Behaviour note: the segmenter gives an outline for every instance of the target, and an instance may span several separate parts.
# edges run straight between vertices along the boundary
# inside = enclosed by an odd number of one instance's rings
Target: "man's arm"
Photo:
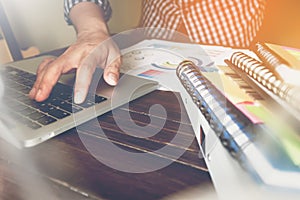
[[[88,31],[91,32],[96,32],[98,31],[107,35],[109,35],[108,30],[106,23],[104,19],[104,15],[103,10],[99,6],[94,3],[90,2],[82,2],[80,3],[75,5],[71,10],[69,14],[69,17],[77,32],[77,34]]]
[[[29,94],[29,96],[37,101],[43,101],[48,97],[53,87],[56,83],[61,75],[74,69],[76,70],[75,93],[74,99],[75,103],[82,103],[86,97],[92,77],[96,67],[99,66],[104,68],[104,78],[107,83],[111,85],[116,85],[119,77],[119,69],[121,61],[120,62],[119,50],[109,37],[109,32],[104,17],[103,9],[95,3],[89,2],[82,2],[75,5],[70,11],[70,19],[76,30],[77,34],[77,41],[73,44],[59,57],[55,59],[45,59],[40,65],[37,72],[37,79],[32,89]]]

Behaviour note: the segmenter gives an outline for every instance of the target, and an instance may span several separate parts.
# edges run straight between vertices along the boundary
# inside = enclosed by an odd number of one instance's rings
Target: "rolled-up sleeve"
[[[64,15],[65,19],[68,24],[72,24],[72,22],[69,16],[70,11],[72,7],[81,2],[92,2],[98,5],[102,8],[104,14],[104,18],[106,22],[107,21],[110,19],[112,12],[111,6],[110,5],[109,0],[64,0]]]

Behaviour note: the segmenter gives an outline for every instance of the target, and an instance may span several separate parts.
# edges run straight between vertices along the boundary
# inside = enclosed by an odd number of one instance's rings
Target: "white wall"
[[[63,11],[63,0],[1,0],[15,35],[21,47],[26,48],[30,46],[35,46],[39,48],[41,52],[47,51],[61,47],[67,46],[75,40],[75,33],[72,26],[68,26],[64,20]],[[140,15],[141,0],[110,0],[113,10],[113,16],[109,22],[109,26],[112,33],[115,33],[129,29],[134,27],[138,24]]]

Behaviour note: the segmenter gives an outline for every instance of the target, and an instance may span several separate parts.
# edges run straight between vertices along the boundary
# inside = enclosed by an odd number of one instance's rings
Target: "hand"
[[[76,43],[72,44],[59,58],[49,58],[44,60],[39,66],[37,72],[37,79],[32,89],[29,94],[29,97],[40,102],[47,99],[53,87],[57,82],[61,75],[76,69],[76,77],[74,91],[74,102],[78,104],[82,103],[85,99],[92,79],[93,74],[97,66],[104,68],[104,80],[110,85],[116,85],[119,78],[119,70],[121,63],[120,53],[118,47],[106,33],[96,32],[82,32],[78,35]]]

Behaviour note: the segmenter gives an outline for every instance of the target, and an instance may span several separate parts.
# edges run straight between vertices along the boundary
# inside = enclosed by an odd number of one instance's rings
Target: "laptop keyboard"
[[[43,102],[37,102],[29,98],[28,95],[36,79],[36,75],[27,72],[8,66],[1,73],[3,79],[5,84],[5,94],[3,98],[4,105],[6,105],[9,112],[15,119],[21,122],[25,125],[33,129],[37,129],[43,126],[48,125],[56,121],[64,118],[72,114],[95,105],[107,99],[106,98],[98,95],[93,94],[89,94],[85,102],[78,105],[73,103],[73,92],[72,87],[58,83],[56,84],[47,100]]]

